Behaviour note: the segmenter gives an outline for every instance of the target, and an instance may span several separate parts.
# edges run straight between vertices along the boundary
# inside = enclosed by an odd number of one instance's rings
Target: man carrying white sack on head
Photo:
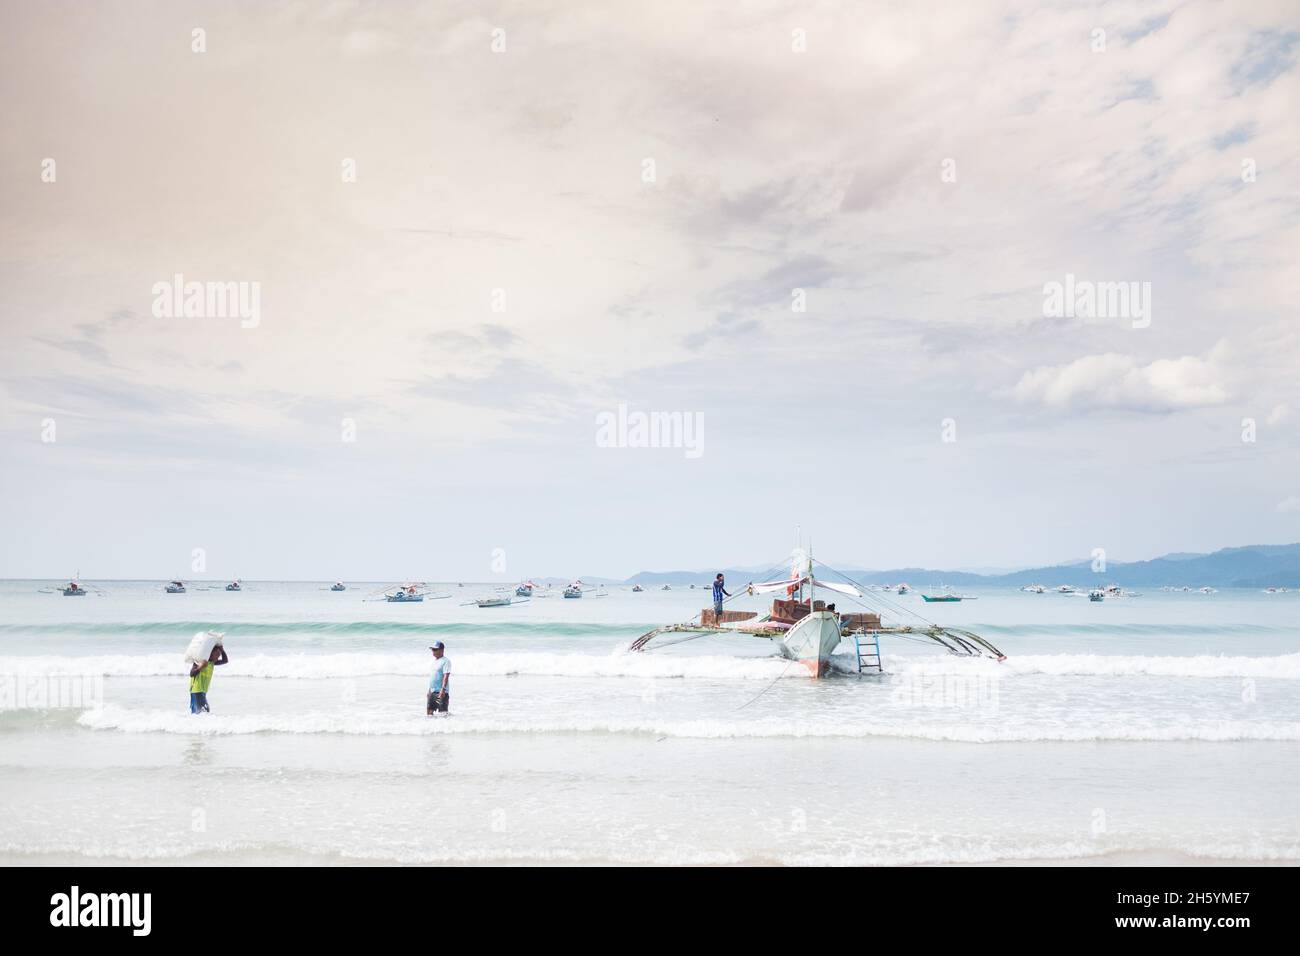
[[[212,680],[215,666],[228,663],[228,658],[222,644],[215,644],[206,662],[193,662],[190,672],[190,712],[194,714],[210,712],[206,696]]]

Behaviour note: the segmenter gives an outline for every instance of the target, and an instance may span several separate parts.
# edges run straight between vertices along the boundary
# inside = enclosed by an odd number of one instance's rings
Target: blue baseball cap
[[[435,641],[434,644],[430,645],[430,650],[439,649],[444,649],[444,644],[440,641]]]

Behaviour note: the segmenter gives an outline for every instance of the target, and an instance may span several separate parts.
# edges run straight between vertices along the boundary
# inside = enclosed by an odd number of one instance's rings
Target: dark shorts
[[[449,693],[443,694],[440,701],[437,694],[433,692],[429,692],[427,696],[427,712],[448,712]]]
[[[719,600],[714,602],[714,607],[715,615],[719,617],[723,614],[723,601]]]
[[[195,714],[202,712],[209,712],[209,708],[206,697],[206,693],[199,692],[190,694],[190,713]]]

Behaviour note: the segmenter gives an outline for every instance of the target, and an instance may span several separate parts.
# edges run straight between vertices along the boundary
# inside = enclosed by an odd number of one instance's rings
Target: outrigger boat
[[[633,593],[639,593],[644,592],[644,588],[640,584],[636,584],[631,589]]]
[[[439,594],[432,591],[429,585],[423,582],[408,582],[401,584],[393,585],[375,592],[368,600],[385,601],[391,603],[404,603],[423,602],[426,598],[433,600],[450,597],[450,594]]]
[[[531,597],[536,586],[533,582],[529,581],[520,584],[515,590],[515,595],[523,597]]]
[[[479,608],[486,608],[511,606],[512,602],[512,597],[506,596],[482,598],[474,602]]]
[[[225,590],[229,592],[237,592],[242,590],[242,586],[240,581],[237,579],[225,585]]]
[[[79,581],[79,572],[65,585],[38,589],[39,593],[53,594],[57,593],[66,596],[84,596],[89,593],[93,593],[98,596],[103,596],[106,592],[99,588],[92,585],[88,586],[82,585]]]
[[[171,594],[186,593],[186,588],[184,582],[179,580],[173,580],[165,586],[165,592]]]
[[[39,593],[59,593],[65,596],[84,596],[90,592],[102,596],[105,592],[93,585],[89,587],[82,585],[79,581],[79,572],[65,585],[38,589]]]
[[[346,586],[340,581],[336,581],[329,590],[335,592],[340,592],[346,590]]]
[[[774,641],[782,657],[803,664],[815,679],[831,672],[830,657],[844,638],[852,640],[856,646],[858,672],[883,671],[879,648],[879,635],[886,634],[928,639],[955,655],[1005,660],[1005,655],[988,641],[969,630],[939,626],[902,606],[878,597],[890,611],[909,615],[923,623],[916,625],[883,626],[880,612],[870,611],[868,589],[827,566],[797,552],[789,579],[747,585],[744,593],[752,595],[785,592],[785,599],[775,598],[769,613],[761,617],[757,611],[723,611],[719,617],[710,607],[690,622],[659,627],[638,637],[628,648],[633,651],[654,650],[656,639],[665,634],[746,634]],[[856,600],[867,612],[844,613],[816,598],[818,588]],[[814,563],[843,579],[842,583],[815,576]]]
[[[959,602],[965,600],[973,600],[977,599],[976,597],[958,594],[952,588],[944,587],[936,594],[928,594],[922,593],[923,601],[927,603],[940,603]]]

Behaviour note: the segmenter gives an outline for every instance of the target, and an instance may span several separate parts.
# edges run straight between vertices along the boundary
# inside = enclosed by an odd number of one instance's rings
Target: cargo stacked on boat
[[[701,627],[717,627],[723,624],[731,623],[753,619],[757,616],[757,612],[749,611],[723,611],[720,618],[715,613],[713,608],[707,608],[701,611]]]

